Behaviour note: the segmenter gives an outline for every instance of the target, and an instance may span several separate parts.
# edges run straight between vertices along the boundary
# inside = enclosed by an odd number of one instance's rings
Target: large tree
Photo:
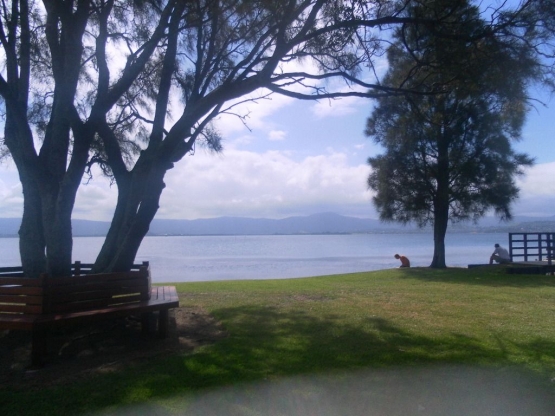
[[[83,179],[97,165],[117,183],[117,203],[109,232],[94,265],[96,271],[123,270],[129,268],[157,210],[166,172],[193,149],[197,141],[203,141],[217,151],[221,146],[219,135],[210,122],[243,99],[253,99],[253,93],[278,93],[301,99],[328,99],[346,96],[376,97],[398,92],[399,87],[388,87],[368,78],[389,39],[388,29],[403,25],[410,26],[419,20],[405,14],[406,7],[417,1],[314,0],[33,0],[0,0],[0,40],[3,64],[0,74],[0,95],[3,99],[5,130],[4,143],[17,167],[24,194],[23,218],[19,234],[22,265],[27,276],[36,276],[44,270],[55,276],[70,274],[72,246],[71,217],[77,191]],[[496,31],[503,29],[496,16],[489,30]],[[354,88],[346,91],[335,79],[341,79]],[[474,43],[487,32],[468,41]]]
[[[434,250],[431,267],[445,267],[445,237],[449,221],[476,220],[492,210],[503,219],[511,218],[510,204],[519,196],[514,177],[522,173],[522,168],[532,164],[530,157],[514,152],[511,142],[519,139],[527,108],[527,89],[529,82],[539,78],[539,66],[532,48],[524,44],[507,43],[494,34],[474,43],[467,41],[483,31],[486,25],[477,8],[464,1],[431,0],[408,10],[409,15],[430,17],[450,16],[442,26],[418,25],[407,26],[395,32],[394,42],[388,51],[389,70],[383,84],[390,86],[405,86],[415,90],[422,88],[422,93],[380,98],[367,123],[366,133],[385,148],[384,154],[369,158],[372,172],[368,180],[369,187],[376,192],[373,200],[381,219],[405,223],[415,222],[420,226],[433,225]],[[444,36],[434,36],[437,30],[443,31]],[[436,94],[427,94],[432,88]]]
[[[217,115],[229,110],[229,104],[260,90],[304,98],[331,98],[350,95],[374,95],[384,90],[357,77],[365,65],[372,65],[374,54],[379,53],[378,29],[409,21],[398,16],[400,4],[383,6],[380,2],[325,0],[45,0],[3,0],[0,5],[0,41],[2,48],[3,69],[0,75],[0,92],[5,110],[5,144],[18,169],[25,197],[20,237],[21,260],[26,275],[35,276],[45,271],[55,276],[70,274],[72,246],[71,217],[78,187],[93,165],[97,165],[117,183],[118,199],[110,229],[95,264],[95,270],[124,270],[130,266],[157,210],[166,172],[202,139],[217,151],[220,146],[219,136],[210,123]],[[321,82],[343,77],[349,84],[376,90],[370,93],[327,91]],[[304,72],[289,63],[309,59],[315,72]]]

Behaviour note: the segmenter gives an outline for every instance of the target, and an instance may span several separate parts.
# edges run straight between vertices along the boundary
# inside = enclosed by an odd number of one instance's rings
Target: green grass
[[[288,280],[187,283],[177,284],[181,305],[201,307],[217,318],[230,336],[214,344],[203,347],[191,354],[162,357],[118,373],[102,375],[69,385],[30,391],[15,390],[7,386],[0,387],[0,407],[8,414],[80,414],[88,412],[116,410],[122,406],[144,404],[182,413],[187,404],[209,391],[229,386],[247,386],[266,381],[278,381],[291,376],[322,376],[368,370],[385,371],[391,369],[454,365],[474,366],[497,369],[515,368],[533,377],[555,394],[551,381],[555,376],[555,277],[545,276],[507,275],[502,268],[437,270],[414,268]]]

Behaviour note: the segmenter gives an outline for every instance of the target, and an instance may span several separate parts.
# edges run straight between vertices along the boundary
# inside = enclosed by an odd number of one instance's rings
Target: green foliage
[[[406,87],[415,93],[381,98],[367,123],[366,133],[385,148],[384,154],[368,158],[373,170],[368,180],[369,187],[377,193],[373,199],[383,221],[416,222],[419,226],[445,221],[476,220],[492,210],[503,219],[511,218],[510,207],[519,194],[514,180],[532,161],[527,155],[515,153],[510,142],[519,139],[526,112],[526,91],[530,82],[538,77],[532,50],[522,43],[518,44],[495,33],[482,37],[489,29],[476,8],[464,1],[450,2],[433,0],[407,10],[408,15],[427,17],[440,23],[409,26],[395,32],[394,43],[388,50],[389,70],[384,81],[385,85]],[[444,238],[444,230],[435,235],[436,242]]]

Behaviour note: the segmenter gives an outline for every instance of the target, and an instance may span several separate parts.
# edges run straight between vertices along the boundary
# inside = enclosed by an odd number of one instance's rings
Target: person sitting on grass
[[[510,263],[511,259],[509,254],[507,250],[499,245],[500,244],[495,244],[495,249],[491,256],[490,255],[490,260],[489,265],[493,264],[493,260],[494,261],[501,264],[505,264]]]
[[[400,260],[401,261],[401,265],[400,268],[410,267],[410,261],[407,257],[403,255],[395,254],[394,256],[395,258]]]

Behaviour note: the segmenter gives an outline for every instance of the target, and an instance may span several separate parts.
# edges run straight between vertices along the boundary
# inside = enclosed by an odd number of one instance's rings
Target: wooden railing
[[[509,253],[512,261],[547,261],[548,265],[552,265],[555,253],[555,232],[545,232],[543,233],[509,233]]]

